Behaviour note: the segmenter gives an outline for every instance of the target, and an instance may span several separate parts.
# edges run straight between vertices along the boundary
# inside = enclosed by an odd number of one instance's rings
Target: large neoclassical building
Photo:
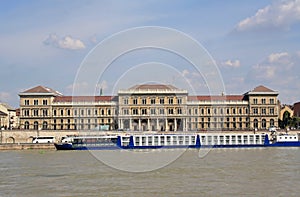
[[[112,96],[65,96],[55,90],[42,86],[38,86],[19,93],[20,99],[20,125],[21,129],[48,130],[115,130],[119,129],[135,131],[189,131],[222,130],[241,130],[266,129],[272,126],[278,126],[279,109],[278,92],[267,88],[263,86],[259,86],[244,94],[238,95],[190,96],[186,90],[179,89],[171,85],[153,84],[145,84],[141,85],[137,85],[125,90],[119,90],[118,95]]]

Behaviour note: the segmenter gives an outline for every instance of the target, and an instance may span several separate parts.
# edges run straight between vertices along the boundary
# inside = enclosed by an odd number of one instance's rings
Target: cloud
[[[287,52],[284,52],[280,53],[273,53],[268,56],[268,62],[271,63],[289,63],[290,61],[290,57],[288,53]]]
[[[48,45],[63,49],[76,50],[82,49],[86,48],[85,44],[80,40],[79,39],[75,39],[71,36],[66,36],[62,38],[60,38],[55,34],[50,34],[47,39],[43,42],[46,45]]]
[[[236,27],[236,30],[241,32],[244,31],[249,31],[258,29],[271,28],[278,28],[289,29],[291,25],[300,22],[300,0],[286,0],[284,1],[278,1],[261,9],[258,10],[254,15],[243,20],[238,23]]]
[[[224,62],[221,62],[221,65],[225,67],[228,67],[237,68],[241,66],[241,64],[239,60],[228,60]]]

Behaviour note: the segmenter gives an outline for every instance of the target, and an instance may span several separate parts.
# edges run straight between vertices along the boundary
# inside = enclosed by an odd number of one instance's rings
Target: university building
[[[19,93],[20,99],[20,128],[27,130],[111,130],[150,131],[189,131],[222,130],[241,130],[266,129],[272,126],[278,127],[279,107],[278,92],[274,91],[263,86],[259,86],[248,92],[242,95],[190,96],[187,91],[175,87],[171,85],[153,84],[145,84],[143,85],[137,85],[125,90],[119,90],[117,96],[65,96],[55,90],[42,86],[38,86]]]

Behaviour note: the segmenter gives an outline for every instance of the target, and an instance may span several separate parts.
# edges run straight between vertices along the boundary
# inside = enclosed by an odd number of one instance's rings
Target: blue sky
[[[163,1],[106,1],[78,0],[24,1],[2,0],[0,4],[0,72],[0,100],[18,108],[18,93],[24,90],[37,85],[44,85],[57,90],[66,95],[70,95],[74,86],[84,86],[88,84],[76,84],[76,74],[82,61],[91,50],[101,41],[115,33],[130,28],[144,26],[161,26],[175,29],[185,33],[199,42],[209,53],[217,64],[223,79],[227,94],[242,94],[259,85],[263,85],[280,92],[281,103],[292,104],[300,100],[300,47],[300,0],[258,0],[240,1],[236,0],[216,1],[212,0],[178,1],[169,0]],[[154,61],[168,64],[185,63],[179,58],[154,51],[146,50],[127,57],[123,57],[118,60],[119,65],[140,64],[150,62],[152,57]],[[184,76],[186,80],[192,83],[196,80],[199,84],[203,82],[195,72],[187,66],[181,66],[177,71],[159,82],[174,83],[177,87],[181,84],[180,80],[176,81],[177,75]],[[115,74],[119,70],[116,65],[99,83],[105,94],[110,94],[115,85]],[[138,76],[136,80],[129,76],[125,84],[143,83],[142,79],[150,76],[150,72],[142,72],[142,69],[137,69]],[[199,85],[199,89],[205,89],[204,85]]]

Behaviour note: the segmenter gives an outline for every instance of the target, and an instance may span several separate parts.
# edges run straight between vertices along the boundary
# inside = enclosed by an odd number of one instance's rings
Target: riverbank
[[[25,143],[6,143],[4,144],[0,144],[0,150],[39,150],[44,149],[51,150],[55,150],[55,148],[54,144],[41,144]]]

